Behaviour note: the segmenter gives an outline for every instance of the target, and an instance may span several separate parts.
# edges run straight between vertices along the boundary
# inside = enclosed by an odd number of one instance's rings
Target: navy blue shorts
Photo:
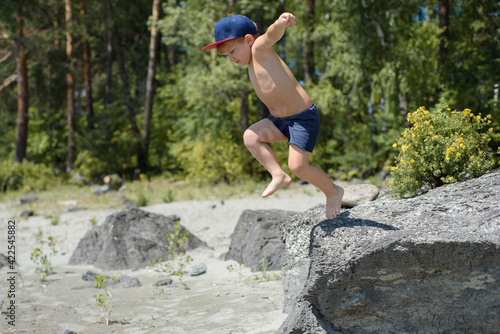
[[[314,103],[312,107],[298,114],[282,118],[278,118],[271,115],[267,117],[288,139],[290,144],[294,144],[303,150],[308,152],[312,152],[317,142],[320,124],[319,119],[319,114]]]

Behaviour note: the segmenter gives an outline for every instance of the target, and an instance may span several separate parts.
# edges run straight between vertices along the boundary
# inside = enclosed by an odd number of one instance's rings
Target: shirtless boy
[[[270,196],[277,190],[290,184],[293,180],[281,167],[274,152],[268,143],[282,141],[289,141],[289,152],[288,165],[292,173],[322,190],[326,197],[326,218],[331,219],[340,214],[341,201],[344,193],[343,188],[334,184],[321,168],[309,164],[310,157],[317,141],[319,128],[319,116],[315,106],[309,96],[297,81],[286,64],[273,50],[273,45],[281,39],[287,27],[295,24],[295,16],[290,13],[283,13],[268,29],[264,35],[258,37],[255,24],[249,19],[241,15],[228,16],[217,23],[214,32],[216,42],[206,46],[203,50],[217,48],[220,54],[227,56],[230,61],[242,66],[248,66],[249,77],[257,95],[270,110],[271,116],[252,125],[244,133],[244,143],[251,153],[271,174],[272,180],[261,196],[264,197]]]

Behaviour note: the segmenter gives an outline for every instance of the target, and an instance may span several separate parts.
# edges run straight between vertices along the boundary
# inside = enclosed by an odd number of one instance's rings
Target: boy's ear
[[[246,34],[244,38],[245,38],[245,42],[250,46],[252,46],[255,40],[253,36],[250,34]]]

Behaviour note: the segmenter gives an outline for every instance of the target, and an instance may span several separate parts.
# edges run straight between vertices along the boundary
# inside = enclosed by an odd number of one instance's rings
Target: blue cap
[[[201,49],[203,50],[212,49],[225,42],[239,37],[243,37],[248,34],[253,35],[257,33],[255,25],[252,20],[242,15],[229,15],[222,19],[217,22],[214,29],[215,43],[210,44]]]

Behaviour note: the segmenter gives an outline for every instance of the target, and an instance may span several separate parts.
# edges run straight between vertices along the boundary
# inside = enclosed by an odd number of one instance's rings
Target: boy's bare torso
[[[253,49],[251,61],[248,66],[249,77],[257,95],[275,117],[285,117],[297,114],[310,108],[313,104],[311,99],[295,78],[288,67],[284,62],[272,49],[265,51],[261,51]]]
[[[272,115],[279,118],[291,116],[302,112],[312,107],[313,103],[308,95],[297,81],[288,67],[272,48],[283,36],[286,28],[295,24],[295,16],[290,13],[283,13],[274,23],[269,26],[265,34],[256,38],[249,33],[239,38],[224,41],[217,47],[220,53],[228,56],[230,61],[243,66],[248,66],[249,77],[257,95],[268,107]],[[289,138],[268,119],[264,119],[249,127],[244,133],[243,138],[246,146],[258,161],[268,170],[272,177],[272,181],[263,193],[261,197],[268,197],[279,189],[289,185],[292,181],[291,177],[283,170],[273,150],[269,145],[270,142],[283,141]],[[326,173],[321,168],[308,164],[312,152],[301,149],[298,145],[291,143],[289,147],[289,155],[288,159],[290,170],[297,176],[321,189],[326,197],[326,218],[331,219],[340,214],[341,202],[344,190],[333,184]],[[248,30],[253,33],[253,29]]]

